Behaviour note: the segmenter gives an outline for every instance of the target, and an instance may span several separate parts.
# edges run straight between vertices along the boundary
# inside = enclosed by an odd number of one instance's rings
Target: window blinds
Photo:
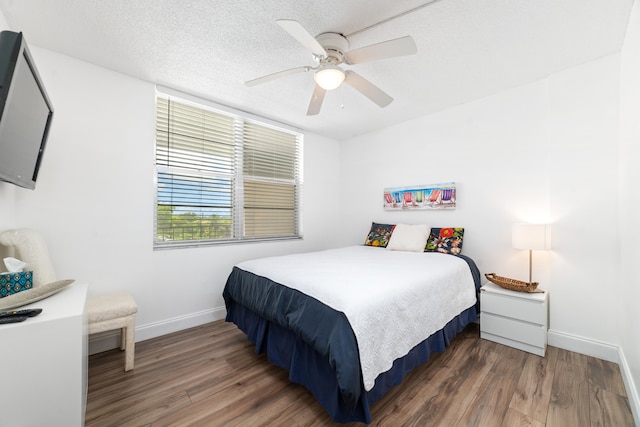
[[[299,172],[297,162],[299,155],[296,135],[288,134],[252,123],[245,123],[243,135],[244,142],[243,161],[244,183],[244,233],[246,237],[259,237],[272,235],[285,236],[295,236],[297,232],[296,220],[297,212],[296,178]]]
[[[302,135],[278,129],[249,120],[178,101],[172,97],[157,96],[156,142],[157,198],[155,225],[156,229],[156,246],[166,246],[204,242],[211,243],[264,239],[299,237],[300,165]]]

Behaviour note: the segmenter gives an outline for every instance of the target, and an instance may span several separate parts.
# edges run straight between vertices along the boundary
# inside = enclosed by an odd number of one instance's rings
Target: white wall
[[[547,221],[549,214],[547,139],[548,127],[546,97],[547,83],[543,81],[412,121],[378,132],[343,142],[341,152],[342,222],[346,224],[344,244],[363,241],[371,221],[394,223],[401,222],[413,224],[424,223],[434,227],[453,226],[466,228],[463,253],[472,255],[484,273],[493,272],[523,279],[528,278],[528,252],[511,250],[510,223],[522,221]],[[382,188],[455,181],[457,186],[458,206],[456,210],[392,212],[382,210]],[[541,261],[547,254],[535,254],[533,279],[548,283],[548,272]]]
[[[15,187],[9,183],[0,182],[0,224],[4,224],[10,226],[15,223]]]
[[[619,227],[621,264],[619,281],[620,285],[619,325],[621,352],[621,364],[630,374],[624,377],[635,419],[640,423],[640,397],[638,393],[640,384],[640,330],[637,326],[640,306],[640,271],[637,266],[640,255],[640,195],[638,188],[640,181],[640,103],[640,3],[635,1],[633,7],[622,52],[621,95],[620,145],[620,189],[619,194],[621,203]]]
[[[491,272],[524,280],[528,277],[528,253],[511,248],[511,224],[523,221],[552,223],[552,250],[534,252],[534,279],[551,291],[550,328],[559,332],[564,343],[605,343],[603,352],[614,351],[620,338],[617,332],[618,295],[617,266],[617,127],[619,57],[614,55],[522,87],[344,142],[341,147],[341,194],[344,243],[362,242],[371,221],[465,227],[464,253],[473,257],[483,273]],[[444,182],[457,181],[459,207],[453,211],[434,211],[390,212],[382,210],[382,191],[385,187]],[[618,355],[602,354],[608,360]]]
[[[72,278],[89,284],[90,295],[125,289],[132,293],[139,306],[137,326],[139,340],[220,318],[225,314],[222,290],[233,265],[241,260],[277,254],[324,249],[333,244],[325,232],[325,225],[338,223],[338,208],[332,201],[338,182],[339,149],[336,141],[310,134],[305,135],[304,149],[303,226],[305,239],[274,243],[240,244],[204,248],[152,251],[153,237],[155,105],[154,85],[49,51],[32,46],[31,50],[55,109],[55,115],[35,192],[0,184],[0,201],[7,200],[9,208],[0,218],[0,230],[16,227],[29,227],[40,231],[46,237],[58,278]]]
[[[551,329],[567,338],[577,338],[571,349],[580,350],[580,337],[617,345],[619,341],[617,314],[620,285],[618,274],[618,240],[618,135],[620,55],[613,55],[554,75],[550,76],[550,147],[549,154],[553,232],[551,313]],[[581,307],[577,313],[574,307]]]

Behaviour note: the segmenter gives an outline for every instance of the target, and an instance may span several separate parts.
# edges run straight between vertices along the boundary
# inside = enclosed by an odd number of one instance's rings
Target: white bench
[[[89,297],[86,306],[88,317],[88,333],[91,334],[120,329],[120,349],[125,351],[125,372],[134,369],[135,345],[135,319],[137,311],[137,304],[131,295],[125,292],[119,292],[110,294]]]
[[[137,305],[132,296],[125,292],[103,295],[88,298],[86,308],[88,315],[88,334],[120,329],[121,337],[120,349],[125,351],[125,372],[134,368],[135,342],[135,318],[137,311]],[[3,231],[0,235],[0,244],[15,248],[19,259],[28,263],[28,269],[34,271],[33,282],[34,288],[56,281],[56,275],[49,256],[47,245],[43,237],[34,230],[26,228]]]

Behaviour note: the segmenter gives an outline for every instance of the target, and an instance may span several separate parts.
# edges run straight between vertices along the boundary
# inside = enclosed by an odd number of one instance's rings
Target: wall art
[[[394,188],[384,188],[384,210],[414,210],[437,209],[454,209],[456,206],[456,187],[454,182],[449,183],[411,186]]]

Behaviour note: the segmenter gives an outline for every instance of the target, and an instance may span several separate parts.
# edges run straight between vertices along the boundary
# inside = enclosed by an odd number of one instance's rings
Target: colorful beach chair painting
[[[386,210],[404,210],[445,209],[454,209],[456,206],[456,187],[454,182],[450,183],[412,186],[384,189],[383,208]]]

